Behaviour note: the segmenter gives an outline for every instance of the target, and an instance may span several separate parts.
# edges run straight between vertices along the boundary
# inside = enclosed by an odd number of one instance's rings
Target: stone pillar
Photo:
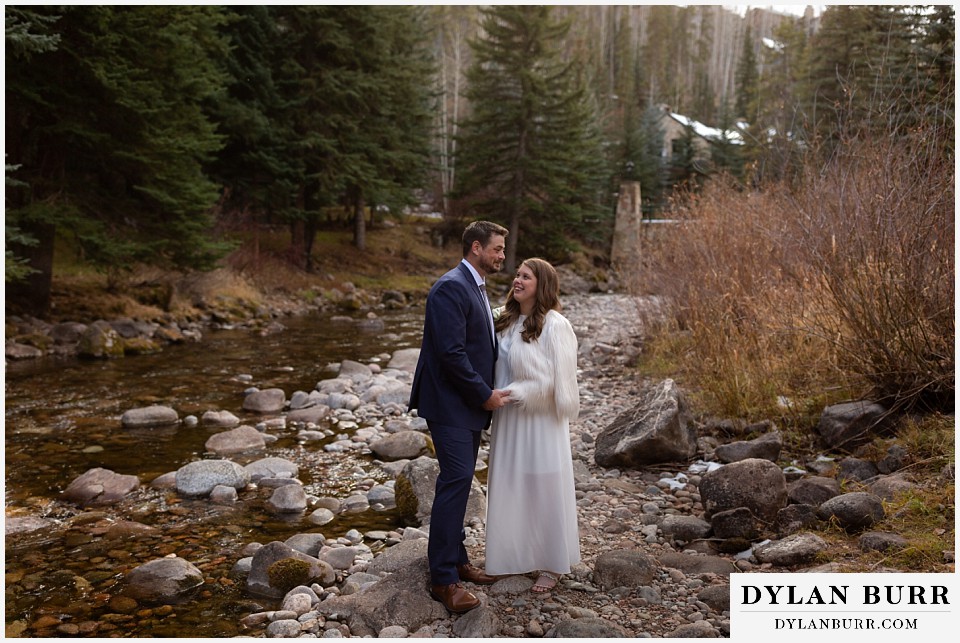
[[[620,186],[611,253],[611,265],[623,276],[627,276],[639,267],[641,211],[641,198],[640,183],[635,181],[624,181]]]

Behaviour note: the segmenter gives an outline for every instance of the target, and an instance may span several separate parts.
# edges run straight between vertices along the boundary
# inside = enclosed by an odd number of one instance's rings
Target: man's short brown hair
[[[464,258],[468,255],[474,241],[479,241],[484,248],[488,245],[492,236],[497,235],[501,235],[505,238],[508,234],[508,230],[502,226],[488,221],[475,221],[467,226],[464,231],[462,238],[462,249]]]

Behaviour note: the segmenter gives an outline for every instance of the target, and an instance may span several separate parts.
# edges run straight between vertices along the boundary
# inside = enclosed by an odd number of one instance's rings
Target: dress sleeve
[[[572,327],[567,319],[557,313],[555,323],[551,325],[550,332],[547,340],[548,348],[554,368],[554,394],[557,414],[561,419],[575,420],[579,413],[579,394],[577,380],[577,339]]]

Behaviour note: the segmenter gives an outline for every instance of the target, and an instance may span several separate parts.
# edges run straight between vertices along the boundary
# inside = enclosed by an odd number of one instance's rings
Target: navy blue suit
[[[441,277],[432,287],[427,298],[421,351],[413,382],[409,407],[418,409],[418,415],[426,419],[434,444],[440,466],[431,518],[428,552],[432,585],[447,585],[459,582],[456,565],[469,563],[463,541],[463,526],[467,502],[473,479],[481,432],[489,425],[492,413],[481,408],[493,393],[496,347],[491,328],[488,307],[469,268],[462,263]]]

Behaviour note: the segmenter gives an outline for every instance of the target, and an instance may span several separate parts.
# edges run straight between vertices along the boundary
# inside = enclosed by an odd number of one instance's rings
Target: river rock
[[[409,462],[398,476],[395,484],[396,504],[401,513],[408,518],[417,520],[421,524],[429,521],[435,494],[436,480],[439,474],[439,465],[436,459],[422,456]],[[474,477],[467,506],[465,519],[468,523],[473,519],[486,520],[486,499],[478,480]]]
[[[270,512],[282,514],[303,512],[307,506],[307,498],[306,493],[302,486],[298,484],[287,485],[276,488],[270,498],[265,504],[266,507]]]
[[[133,569],[125,578],[125,593],[138,600],[154,603],[169,604],[180,602],[197,588],[204,584],[203,574],[194,565],[183,559],[175,557],[168,557],[154,560]]]
[[[159,405],[151,405],[151,406],[126,410],[121,417],[121,424],[127,428],[140,428],[158,426],[169,426],[179,423],[179,417],[177,411],[170,407]]]
[[[720,462],[729,463],[752,458],[758,458],[776,462],[779,458],[782,446],[782,439],[779,432],[774,431],[765,434],[753,440],[734,442],[718,446],[714,451],[715,455]]]
[[[265,457],[248,464],[244,467],[249,474],[251,481],[256,483],[265,478],[295,478],[298,474],[298,466],[294,463],[283,458],[275,457]]]
[[[368,569],[378,562],[381,569],[387,568],[392,572],[362,592],[326,599],[317,606],[317,610],[325,616],[339,614],[346,617],[352,636],[374,636],[386,627],[392,625],[402,626],[409,631],[414,631],[439,619],[449,618],[447,612],[440,603],[430,598],[428,591],[430,581],[426,555],[426,544],[420,545],[415,540],[396,545],[386,550],[375,558]]]
[[[160,343],[151,339],[144,337],[135,337],[123,340],[123,351],[125,355],[143,355],[161,352],[162,348]]]
[[[316,558],[320,550],[326,542],[325,536],[320,533],[304,533],[300,534],[296,534],[288,539],[283,543],[296,550]]]
[[[8,516],[4,520],[5,535],[23,534],[49,528],[55,525],[55,521],[34,516],[16,516],[12,517]]]
[[[251,593],[261,596],[279,598],[286,594],[286,588],[271,587],[267,570],[272,564],[284,559],[292,558],[306,562],[309,566],[308,575],[314,582],[318,582],[325,587],[332,585],[336,578],[335,573],[330,565],[313,557],[298,551],[279,541],[273,541],[260,548],[254,553],[250,571],[247,577],[246,586]]]
[[[879,475],[879,470],[876,465],[872,462],[858,458],[850,457],[842,459],[839,465],[837,475],[838,480],[866,481]]]
[[[454,622],[452,630],[457,637],[468,639],[482,639],[495,637],[499,632],[502,626],[497,610],[482,605],[463,615]]]
[[[909,541],[901,535],[892,533],[871,531],[863,533],[859,539],[859,546],[862,551],[896,551],[901,550],[909,546]]]
[[[689,460],[697,452],[697,434],[684,397],[672,379],[668,379],[655,386],[645,388],[640,395],[640,401],[631,409],[621,414],[598,435],[596,442],[595,462],[602,467],[638,467],[646,465]]]
[[[395,351],[387,365],[387,369],[395,369],[414,374],[420,354],[420,348],[407,348]]]
[[[907,450],[903,445],[895,444],[889,447],[884,457],[877,462],[877,468],[881,474],[891,474],[903,468],[909,462],[909,454]]]
[[[5,345],[5,355],[7,359],[17,360],[24,359],[34,359],[44,356],[44,351],[33,346],[12,341],[8,341]]]
[[[249,411],[257,413],[278,413],[283,409],[286,402],[286,396],[284,390],[277,388],[264,389],[266,390],[253,391],[244,398],[243,405],[243,409]]]
[[[219,505],[233,505],[238,499],[238,494],[236,489],[232,486],[220,485],[216,485],[211,491],[209,495],[209,500],[213,503]]]
[[[253,427],[246,425],[212,435],[205,443],[206,450],[220,455],[234,454],[265,449],[266,445],[263,434]]]
[[[342,360],[338,373],[338,377],[350,379],[355,382],[362,382],[371,378],[373,373],[370,367],[362,363],[351,360]]]
[[[661,566],[681,570],[688,576],[694,576],[702,574],[715,574],[719,576],[726,576],[737,571],[736,567],[728,560],[718,556],[689,553],[668,552],[657,557],[656,560]]]
[[[353,547],[329,547],[319,552],[317,557],[321,560],[327,563],[336,570],[347,570],[353,565],[358,553],[357,549]]]
[[[123,338],[105,321],[99,320],[87,327],[80,339],[78,346],[78,355],[82,357],[103,358],[111,358],[122,357],[124,353]]]
[[[805,504],[818,506],[827,500],[840,494],[840,485],[835,479],[819,476],[809,476],[788,484],[787,489],[789,502],[795,504]]]
[[[384,509],[389,509],[396,506],[395,490],[387,485],[375,485],[366,494],[369,505],[381,505]]]
[[[574,638],[592,640],[599,638],[631,638],[630,633],[617,623],[598,617],[588,617],[576,619],[568,619],[560,621],[544,637],[549,638]]]
[[[752,540],[759,535],[760,523],[752,511],[746,507],[738,507],[734,509],[714,513],[710,519],[714,537],[723,539]]]
[[[633,588],[650,584],[656,575],[657,564],[654,559],[639,551],[627,550],[614,550],[600,554],[595,563],[593,573],[593,579],[595,583],[605,590],[621,587],[628,587]]]
[[[54,324],[49,333],[55,344],[63,345],[74,344],[78,343],[83,334],[87,330],[87,325],[79,322],[68,321]]]
[[[176,485],[178,493],[188,496],[207,496],[218,485],[225,485],[240,489],[246,486],[250,481],[250,475],[248,471],[238,464],[229,460],[202,460],[189,463],[176,471]]]
[[[753,458],[728,464],[703,475],[699,487],[705,518],[709,519],[714,513],[742,507],[748,508],[761,520],[772,521],[779,510],[787,504],[786,477],[777,465],[767,460]]]
[[[229,411],[224,410],[218,411],[207,411],[202,414],[201,418],[201,422],[204,426],[229,428],[238,426],[240,422],[238,417]]]
[[[115,504],[121,501],[123,497],[137,489],[139,485],[139,480],[136,476],[118,474],[110,470],[97,467],[89,470],[73,480],[63,493],[63,498],[68,501],[74,502],[82,506],[91,506]]]
[[[301,634],[301,623],[295,618],[280,619],[270,622],[266,629],[266,638],[298,638]]]
[[[885,500],[893,500],[898,493],[903,493],[911,491],[917,487],[916,483],[912,482],[902,473],[889,475],[879,476],[869,481],[868,485],[871,492]]]
[[[874,436],[883,432],[889,423],[887,409],[881,405],[871,401],[861,400],[836,404],[824,408],[816,429],[824,445],[829,448],[850,448],[867,442]]]
[[[768,563],[779,566],[791,566],[809,563],[815,560],[816,555],[827,548],[825,541],[817,535],[810,533],[803,533],[789,536],[783,539],[755,546],[752,552],[761,563]]]
[[[386,407],[390,405],[397,405],[405,409],[411,393],[411,383],[402,382],[387,376],[379,376],[363,393],[360,397],[362,404],[375,404],[381,407]]]
[[[774,526],[777,535],[781,538],[804,529],[813,528],[819,521],[817,514],[817,506],[809,504],[791,504],[778,511]]]
[[[703,638],[723,638],[723,636],[713,625],[706,621],[699,621],[695,622],[682,624],[665,635],[672,639]]]
[[[330,407],[325,404],[318,404],[316,405],[290,411],[286,416],[287,420],[292,423],[315,424],[319,424],[330,415],[331,411]],[[327,396],[322,396],[325,401]]]
[[[711,530],[711,524],[697,517],[684,515],[668,514],[659,521],[659,526],[664,536],[670,538],[687,543],[699,539],[706,538]]]
[[[402,431],[387,436],[370,444],[371,451],[384,461],[392,461],[404,459],[413,459],[429,453],[432,445],[430,440],[425,434],[415,431]]]
[[[817,512],[818,517],[823,520],[835,519],[840,526],[849,532],[859,531],[870,526],[884,518],[885,512],[881,499],[872,493],[864,492],[853,492],[840,495],[830,499],[820,505]]]

